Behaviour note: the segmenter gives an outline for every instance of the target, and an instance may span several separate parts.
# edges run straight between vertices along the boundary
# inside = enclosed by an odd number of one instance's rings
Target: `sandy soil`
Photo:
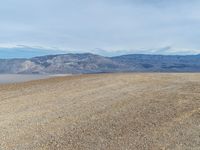
[[[16,84],[0,85],[0,150],[60,150],[82,149],[87,150],[132,150],[136,149],[143,150],[173,149],[182,150],[200,150],[200,74],[161,74],[157,73],[141,74],[107,74],[60,77]]]

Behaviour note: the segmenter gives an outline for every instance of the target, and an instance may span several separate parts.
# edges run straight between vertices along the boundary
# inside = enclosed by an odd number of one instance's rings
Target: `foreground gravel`
[[[69,150],[73,149],[82,150],[132,150],[136,149],[143,150],[176,149],[181,150],[200,150],[200,74],[164,74],[160,73],[134,74],[126,74],[107,74],[60,77],[23,83],[3,85],[0,86],[0,150]]]

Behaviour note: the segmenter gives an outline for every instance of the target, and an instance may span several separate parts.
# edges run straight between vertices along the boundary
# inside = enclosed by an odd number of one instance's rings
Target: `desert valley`
[[[63,77],[57,77],[21,83],[0,85],[0,149],[5,150],[12,150],[10,149],[23,150],[76,149],[111,149],[115,150],[128,149],[152,150],[167,149],[188,149],[199,150],[200,146],[200,92],[200,74],[196,73],[119,73],[115,74],[102,74],[82,75]]]
[[[2,0],[0,6],[0,150],[200,150],[200,29],[200,0],[6,0]]]

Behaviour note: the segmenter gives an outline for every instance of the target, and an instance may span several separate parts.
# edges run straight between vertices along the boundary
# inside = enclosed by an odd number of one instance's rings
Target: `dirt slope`
[[[76,149],[103,150],[107,149],[116,150],[127,150],[137,149],[141,150],[174,149],[181,149],[179,150],[189,149],[200,150],[200,74],[150,74],[110,74],[88,75],[65,77],[60,77],[17,84],[3,85],[0,86],[0,150],[26,150],[43,150]]]

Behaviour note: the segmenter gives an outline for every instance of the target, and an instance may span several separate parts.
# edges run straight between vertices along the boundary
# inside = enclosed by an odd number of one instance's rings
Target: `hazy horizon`
[[[200,52],[198,53],[170,53],[172,54],[164,53],[158,53],[141,51],[137,52],[127,51],[122,51],[112,52],[101,50],[103,51],[92,51],[94,52],[87,51],[81,52],[83,51],[72,51],[50,50],[46,49],[28,48],[21,47],[11,48],[7,48],[5,49],[0,47],[0,51],[1,51],[0,55],[0,59],[15,59],[13,58],[19,59],[23,59],[23,58],[27,59],[35,57],[40,57],[49,55],[53,55],[72,54],[83,54],[88,53],[96,55],[98,55],[106,57],[112,57],[126,55],[154,55],[173,56],[186,56],[199,55],[200,53]]]

